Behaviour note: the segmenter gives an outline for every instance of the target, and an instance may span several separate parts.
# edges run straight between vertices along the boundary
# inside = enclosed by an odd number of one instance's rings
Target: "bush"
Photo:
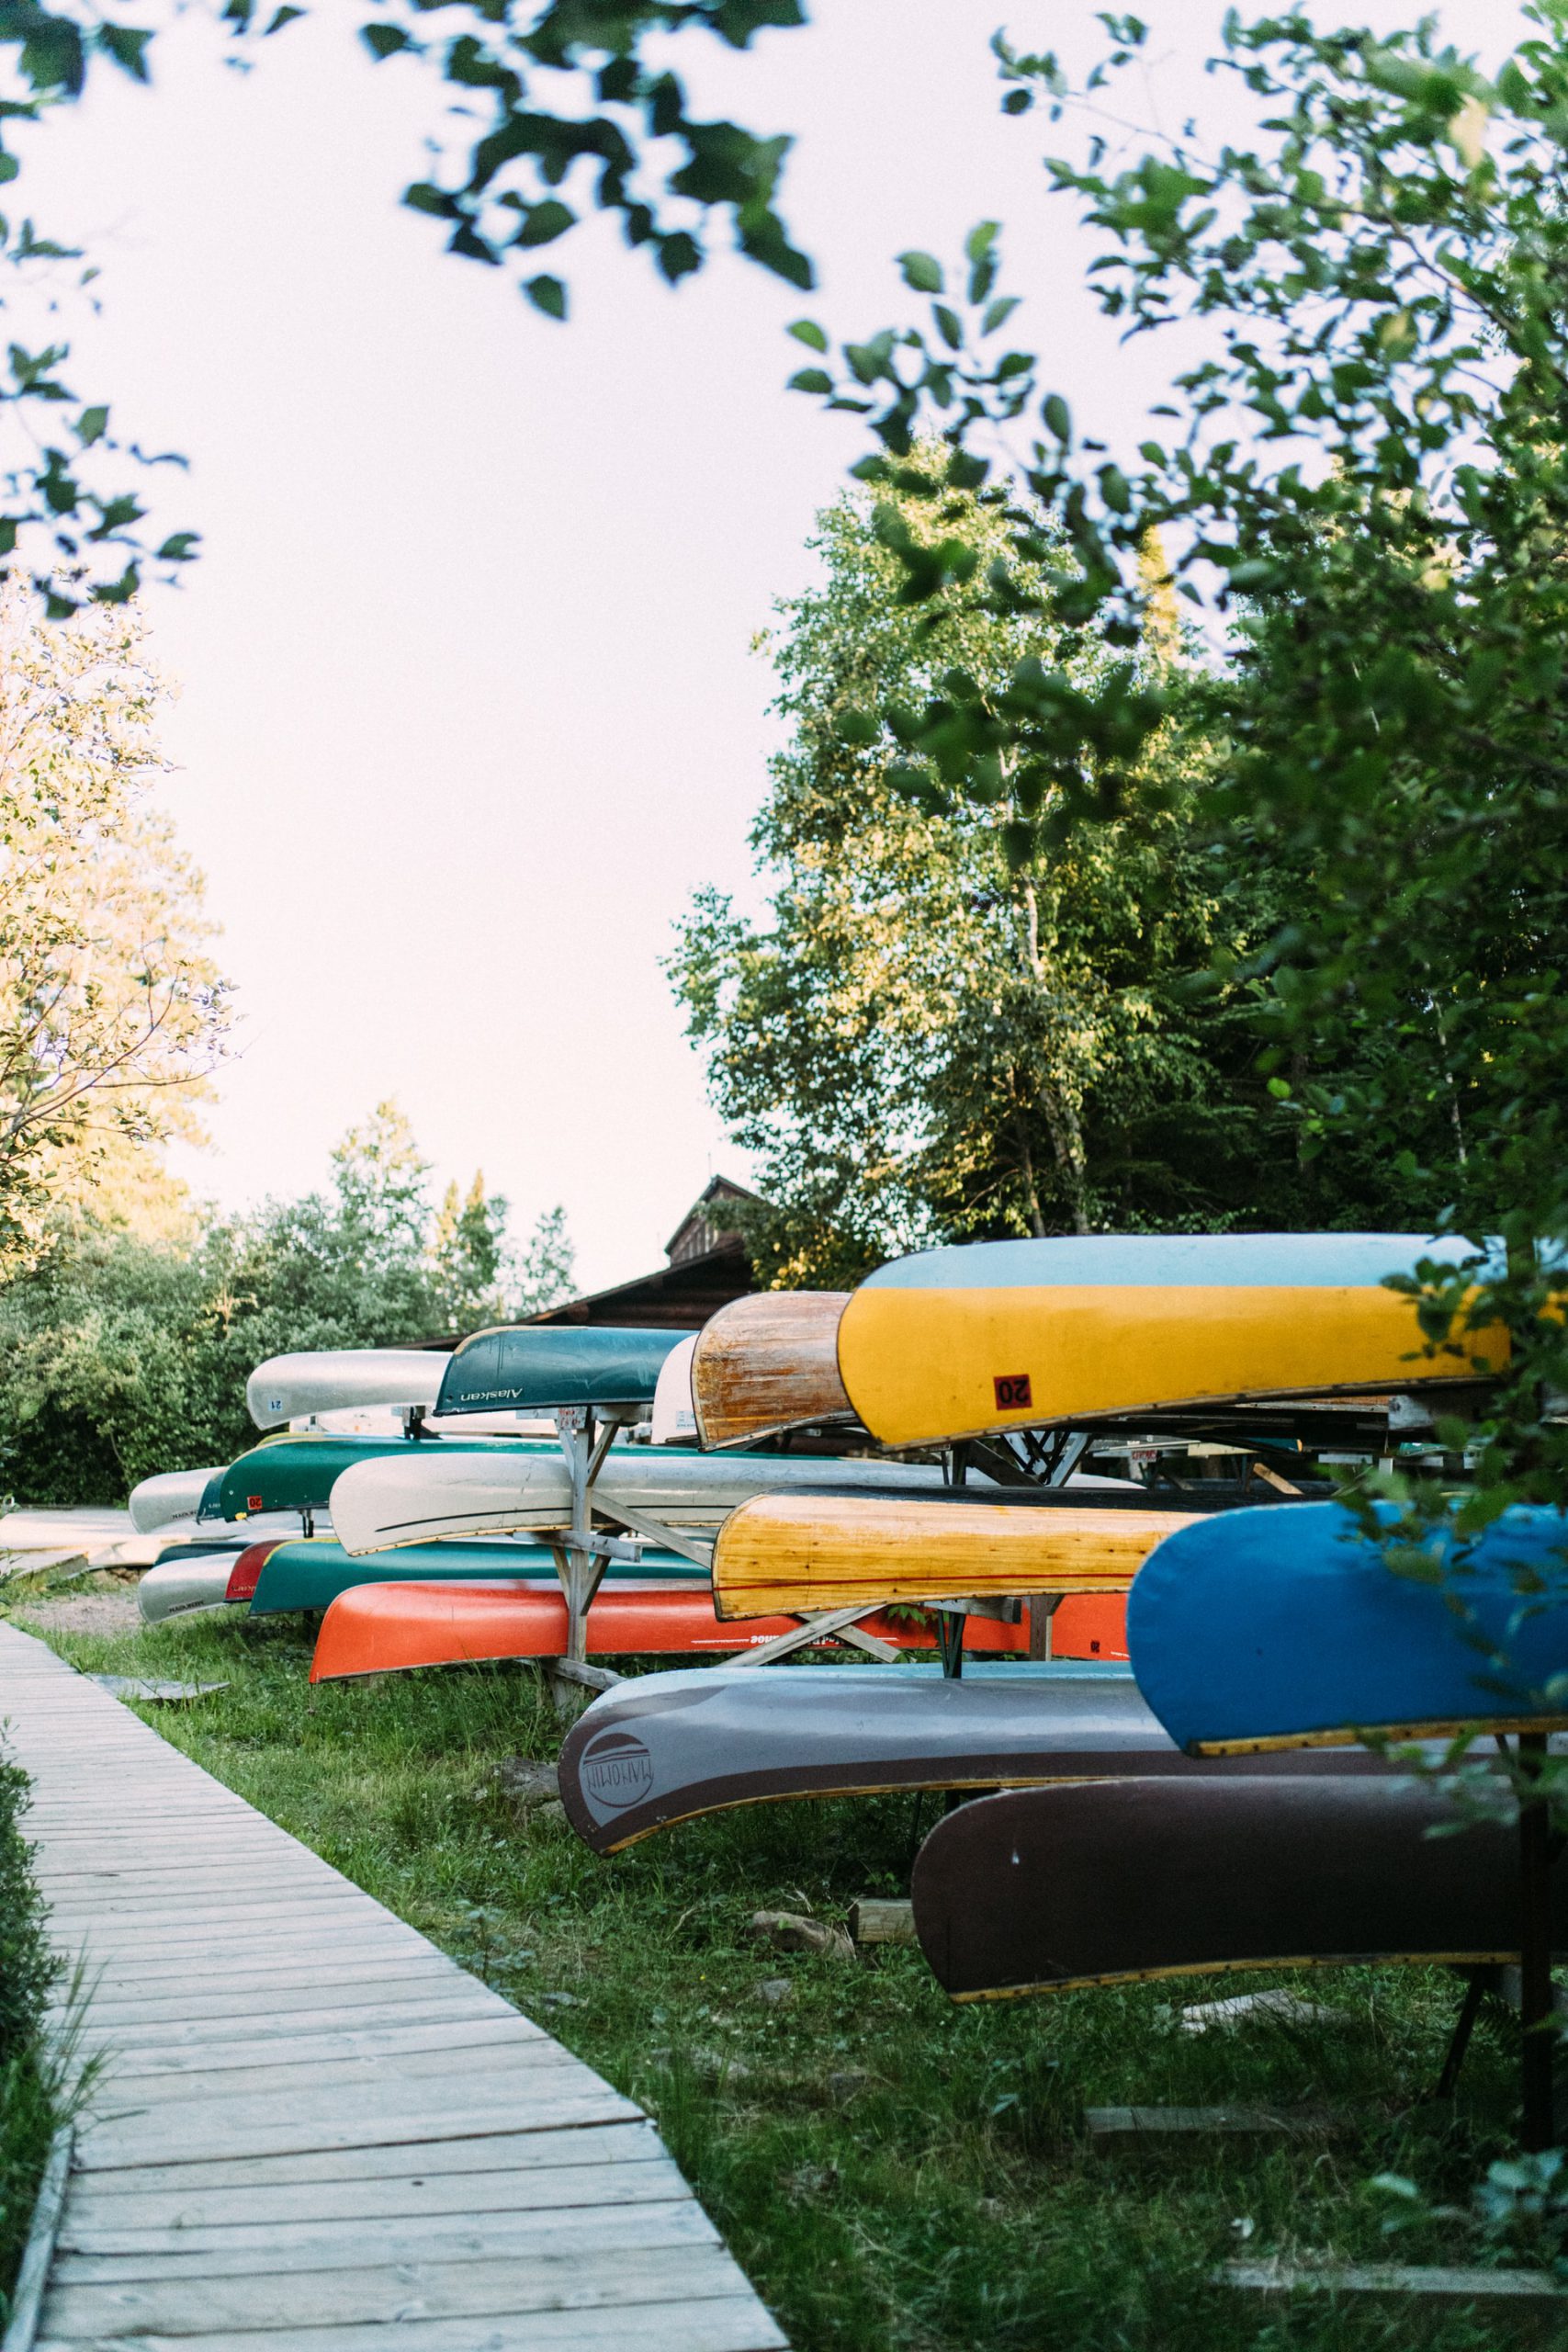
[[[10,2292],[28,2232],[35,2198],[60,2110],[58,2072],[48,2062],[43,2033],[46,2007],[61,1970],[44,1933],[46,1907],[31,1873],[30,1851],[19,1826],[30,1797],[27,1776],[0,1753],[0,2322],[8,2315]]]

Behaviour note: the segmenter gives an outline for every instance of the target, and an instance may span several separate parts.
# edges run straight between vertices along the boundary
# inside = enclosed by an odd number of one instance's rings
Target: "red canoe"
[[[311,1667],[312,1682],[449,1663],[561,1656],[566,1643],[566,1609],[562,1594],[536,1583],[408,1584],[358,1586],[337,1596],[325,1612]],[[794,1629],[798,1621],[783,1617],[724,1623],[716,1619],[706,1588],[645,1584],[603,1589],[589,1611],[586,1639],[591,1656],[736,1654]],[[1087,1597],[1077,1609],[1081,1624],[1068,1618],[1075,1602],[1064,1601],[1052,1625],[1055,1656],[1125,1656],[1121,1598]],[[992,1654],[1026,1652],[1029,1628],[974,1618],[966,1622],[967,1646]],[[935,1638],[925,1627],[890,1621],[879,1614],[865,1621],[865,1630],[904,1648],[931,1648]]]

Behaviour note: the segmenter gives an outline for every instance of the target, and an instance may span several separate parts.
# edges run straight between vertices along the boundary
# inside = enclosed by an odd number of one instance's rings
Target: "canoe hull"
[[[564,1457],[553,1447],[523,1456],[498,1449],[488,1454],[410,1450],[401,1456],[384,1455],[344,1472],[331,1492],[333,1525],[346,1548],[357,1554],[448,1536],[468,1537],[530,1533],[568,1523],[570,1505],[570,1479]],[[715,1532],[737,1507],[761,1492],[796,1489],[832,1480],[873,1491],[931,1492],[941,1487],[941,1472],[931,1467],[868,1462],[831,1463],[774,1455],[710,1455],[672,1448],[616,1446],[607,1454],[596,1482],[594,1498],[609,1515],[616,1498],[672,1528],[697,1532]]]
[[[719,1532],[713,1558],[716,1606],[726,1619],[780,1611],[814,1611],[866,1603],[1055,1592],[1125,1592],[1155,1545],[1184,1522],[1182,1513],[1121,1504],[1110,1509],[1060,1500],[968,1502],[956,1496],[875,1499],[838,1495],[761,1496],[732,1513]]]
[[[1507,1825],[1488,1822],[1443,1838],[1427,1834],[1457,1817],[1441,1787],[1384,1772],[1308,1775],[1296,1758],[1289,1773],[1130,1779],[1004,1794],[964,1806],[934,1827],[917,1858],[912,1883],[916,1930],[934,1974],[954,1998],[1004,1997],[1189,1974],[1362,1961],[1483,1962],[1518,1958],[1519,1886],[1517,1838]],[[1553,1882],[1554,1941],[1568,1944],[1568,1870],[1559,1863]]]
[[[129,1507],[132,1528],[139,1533],[150,1533],[195,1522],[209,1482],[222,1476],[221,1468],[161,1473],[141,1481],[129,1496]]]
[[[436,1415],[545,1410],[581,1405],[605,1410],[651,1405],[660,1368],[672,1349],[694,1333],[676,1330],[538,1325],[490,1329],[465,1339],[446,1360],[435,1408]]]
[[[1471,1353],[1498,1368],[1506,1359],[1502,1331],[1470,1334],[1464,1358],[1427,1357],[1412,1302],[1380,1286],[1385,1275],[1408,1271],[1423,1257],[1457,1258],[1464,1248],[1408,1235],[1243,1235],[1216,1237],[1122,1237],[981,1244],[925,1253],[881,1269],[853,1294],[839,1324],[839,1366],[846,1392],[862,1422],[885,1445],[929,1443],[1025,1426],[1073,1422],[1214,1400],[1320,1396],[1472,1377]]]
[[[427,1351],[380,1349],[289,1352],[265,1361],[254,1371],[246,1384],[247,1407],[258,1429],[274,1429],[313,1414],[370,1407],[434,1406],[446,1364],[445,1354]]]
[[[1246,1510],[1186,1526],[1159,1546],[1136,1582],[1128,1607],[1129,1650],[1144,1690],[1178,1743],[1190,1747],[1329,1741],[1353,1736],[1353,1727],[1402,1731],[1479,1722],[1550,1727],[1568,1721],[1568,1701],[1549,1687],[1568,1673],[1568,1522],[1553,1512],[1519,1509],[1505,1514],[1463,1550],[1449,1542],[1441,1583],[1393,1575],[1377,1544],[1361,1536],[1342,1505],[1311,1503],[1276,1511]],[[1535,1588],[1540,1597],[1527,1611],[1519,1595]],[[1216,1623],[1227,1629],[1224,1645],[1213,1642]]]
[[[231,1579],[229,1598],[248,1600],[253,1616],[325,1610],[343,1593],[365,1585],[461,1584],[501,1579],[559,1588],[555,1555],[546,1547],[518,1543],[434,1543],[363,1558],[348,1555],[339,1543],[317,1540],[270,1544],[257,1562],[248,1554]],[[688,1583],[708,1595],[706,1572],[675,1555],[646,1553],[640,1564],[611,1563],[609,1577],[615,1583]]]
[[[692,1395],[697,1427],[704,1447],[720,1449],[749,1443],[802,1427],[854,1421],[854,1414],[839,1373],[837,1351],[839,1320],[851,1294],[833,1292],[772,1292],[745,1296],[720,1309],[698,1334],[692,1364]]]
[[[801,1665],[751,1671],[722,1667],[649,1677],[599,1698],[567,1736],[560,1759],[560,1795],[574,1830],[596,1853],[608,1854],[685,1819],[756,1804],[908,1791],[1032,1786],[1050,1781],[1146,1774],[1190,1777],[1239,1769],[1186,1758],[1161,1729],[1124,1668],[1022,1661],[969,1665],[961,1679],[946,1680],[936,1666]],[[1322,1759],[1330,1769],[1356,1772],[1383,1769],[1362,1750]],[[1298,1760],[1267,1758],[1239,1768],[1264,1771],[1301,1770]]]

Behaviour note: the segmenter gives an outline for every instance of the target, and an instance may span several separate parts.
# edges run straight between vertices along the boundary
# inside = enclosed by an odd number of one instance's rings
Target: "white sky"
[[[674,52],[705,102],[759,129],[796,130],[784,209],[822,277],[810,299],[728,256],[673,294],[601,223],[540,256],[571,281],[574,318],[564,329],[532,315],[508,278],[442,254],[439,228],[398,206],[441,106],[434,79],[406,62],[373,69],[352,35],[361,9],[330,6],[265,46],[249,75],[222,67],[223,45],[199,17],[157,40],[153,92],[108,79],[85,107],[28,137],[18,198],[46,232],[86,240],[103,268],[104,318],[79,334],[70,377],[85,396],[114,398],[116,429],[189,454],[192,473],[161,479],[158,522],[203,531],[206,551],[182,592],[154,598],[155,646],[184,690],[167,733],[181,837],[205,869],[242,1019],[205,1155],[181,1163],[199,1190],[231,1205],[321,1182],[330,1145],[381,1095],[399,1096],[442,1181],[481,1166],[524,1230],[541,1207],[565,1201],[586,1288],[645,1272],[709,1172],[750,1173],[713,1115],[659,963],[693,888],[709,880],[754,899],[745,833],[763,792],[771,675],[749,639],[807,573],[802,541],[863,438],[782,385],[806,355],[781,332],[803,309],[855,335],[910,314],[890,256],[909,244],[951,255],[976,218],[1006,221],[1006,283],[1032,293],[1015,339],[1043,350],[1079,421],[1127,433],[1169,363],[1148,345],[1122,353],[1081,288],[1096,243],[1045,191],[1039,156],[1062,141],[1038,114],[1004,121],[987,45],[998,0],[818,0],[815,23],[733,60],[689,37]],[[1155,29],[1145,96],[1166,127],[1225,102],[1194,72],[1220,11],[1201,0],[1144,0]],[[1008,30],[1025,48],[1091,41],[1088,0],[1013,10]],[[1517,15],[1512,0],[1450,0],[1450,35],[1495,57]],[[1393,23],[1419,13],[1382,5],[1346,13]]]

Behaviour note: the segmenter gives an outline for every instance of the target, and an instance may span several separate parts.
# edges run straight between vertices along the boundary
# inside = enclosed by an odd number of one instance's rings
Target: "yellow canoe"
[[[1301,1397],[1475,1379],[1472,1356],[1492,1371],[1506,1363],[1506,1334],[1498,1328],[1468,1335],[1462,1351],[1427,1354],[1412,1302],[1381,1284],[1425,1257],[1458,1261],[1469,1245],[1432,1242],[1413,1235],[1107,1236],[982,1244],[935,1250],[885,1266],[852,1294],[838,1326],[839,1368],[850,1403],[874,1438],[889,1447],[928,1444],[1003,1430],[1224,1400]]]
[[[762,1496],[739,1508],[718,1531],[713,1566],[715,1609],[721,1619],[833,1611],[853,1605],[1055,1592],[1124,1591],[1156,1543],[1191,1520],[1190,1512],[1155,1509],[929,1499],[888,1499],[825,1496]]]
[[[720,1309],[700,1331],[693,1356],[691,1380],[694,1408],[702,1445],[715,1450],[750,1443],[790,1430],[823,1423],[853,1421],[854,1415],[838,1372],[837,1347],[839,1321],[850,1293],[774,1292],[747,1295]]]

